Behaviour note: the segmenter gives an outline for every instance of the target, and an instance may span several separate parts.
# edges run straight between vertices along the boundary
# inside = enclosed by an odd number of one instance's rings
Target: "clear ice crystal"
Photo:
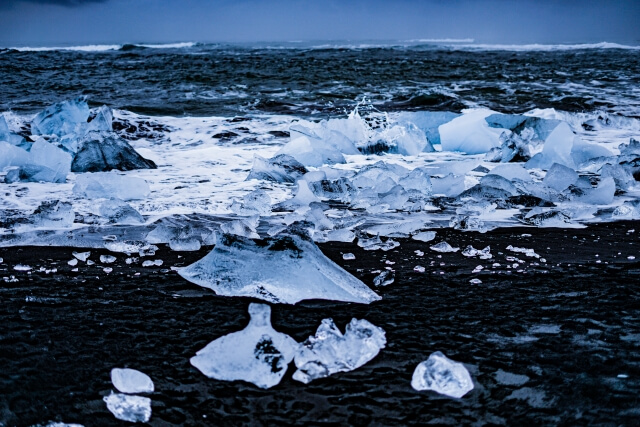
[[[386,345],[385,331],[364,319],[358,320],[354,318],[346,327],[344,336],[336,326],[332,319],[323,319],[314,337],[310,336],[300,347],[294,358],[297,369],[292,378],[306,384],[315,379],[327,377],[335,373],[352,371],[372,360]]]
[[[453,247],[447,242],[441,242],[430,247],[430,249],[437,252],[444,253],[456,252],[460,250],[460,248],[458,247]]]
[[[111,379],[115,388],[122,393],[127,393],[131,394],[136,393],[152,393],[154,390],[154,384],[150,377],[142,372],[134,369],[126,368],[113,368],[111,371]]]
[[[307,173],[307,168],[290,155],[284,154],[280,154],[268,160],[255,154],[252,168],[247,180],[255,179],[260,180],[265,180],[284,183],[293,183]]]
[[[99,215],[112,224],[130,225],[143,224],[145,221],[141,214],[131,206],[125,202],[118,199],[110,199],[101,203],[98,209]]]
[[[378,275],[374,278],[373,283],[376,287],[386,286],[393,283],[395,279],[395,275],[394,271],[390,270],[384,270]]]
[[[249,306],[250,321],[248,326],[241,331],[223,336],[213,341],[199,351],[191,359],[191,364],[208,377],[220,380],[229,381],[241,380],[252,383],[261,388],[267,389],[279,384],[300,345],[289,336],[274,330],[270,322],[271,309],[268,305],[252,303]]]
[[[150,193],[150,189],[148,184],[144,179],[130,176],[125,176],[115,172],[98,172],[77,175],[75,184],[73,188],[74,194],[90,198],[118,198],[126,201],[146,198]]]
[[[129,395],[112,392],[110,395],[103,398],[109,410],[117,419],[134,423],[139,422],[145,423],[149,421],[152,412],[151,407],[151,399],[144,397],[133,395]]]
[[[460,398],[473,389],[474,387],[473,381],[468,371],[462,363],[456,362],[448,358],[442,353],[438,351],[430,355],[428,359],[417,366],[413,374],[411,385],[416,390],[431,390],[450,397]]]
[[[475,249],[473,246],[469,245],[462,251],[462,255],[466,257],[477,257],[481,259],[490,259],[492,258],[492,254],[490,252],[490,246],[488,246],[480,250],[479,249]]]
[[[85,97],[80,97],[72,100],[69,100],[54,104],[48,107],[43,111],[36,115],[31,124],[32,135],[55,135],[60,136],[75,133],[78,126],[87,122],[89,115],[89,109]]]
[[[257,242],[243,237],[227,234],[222,235],[213,250],[203,259],[180,270],[179,274],[186,279],[201,286],[210,288],[220,295],[253,297],[276,303],[294,304],[305,299],[323,299],[352,302],[369,303],[381,298],[363,283],[327,258],[301,229],[299,230],[294,227],[274,237]]]
[[[420,232],[412,236],[412,239],[415,240],[424,242],[428,242],[434,240],[436,236],[436,232],[434,231],[423,231],[425,232]]]

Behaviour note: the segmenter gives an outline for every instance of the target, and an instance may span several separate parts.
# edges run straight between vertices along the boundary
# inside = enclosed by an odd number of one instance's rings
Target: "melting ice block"
[[[575,184],[579,176],[577,172],[571,168],[557,163],[554,163],[549,169],[543,180],[544,184],[559,192],[560,192],[572,185]]]
[[[100,216],[108,220],[109,223],[117,224],[130,225],[143,224],[145,221],[140,213],[124,201],[116,199],[105,200],[100,206],[99,211]]]
[[[121,175],[115,172],[99,172],[78,175],[73,190],[74,194],[80,195],[90,198],[116,198],[124,200],[143,199],[147,197],[150,193],[150,188],[146,181],[141,178],[126,176]]]
[[[459,247],[453,247],[447,242],[441,242],[430,247],[430,249],[433,250],[437,252],[444,253],[455,252],[459,251]]]
[[[299,346],[297,342],[287,335],[276,331],[272,328],[270,320],[271,310],[268,305],[251,303],[249,307],[250,321],[248,326],[241,331],[223,336],[211,342],[190,359],[191,364],[208,377],[226,381],[240,380],[250,382],[261,388],[270,388],[278,384],[284,375]]]
[[[543,146],[542,152],[535,155],[526,163],[526,168],[534,168],[547,169],[555,162],[570,168],[575,168],[575,163],[571,154],[574,142],[577,138],[567,123],[561,121],[553,130],[546,139]]]
[[[111,370],[111,379],[114,386],[119,391],[123,393],[152,393],[154,390],[154,386],[153,382],[149,376],[135,369],[123,368],[115,368]]]
[[[148,422],[151,416],[151,399],[144,397],[132,395],[128,395],[112,392],[109,396],[105,396],[103,399],[106,403],[107,407],[117,419],[132,422]]]
[[[440,126],[439,129],[442,151],[460,151],[469,154],[476,154],[485,153],[495,147],[500,146],[500,135],[508,130],[491,128],[485,118],[493,114],[493,111],[486,109],[473,109],[471,110],[465,110],[463,115],[452,120]]]
[[[7,142],[0,141],[0,171],[6,167],[11,166],[22,166],[26,164],[29,160],[29,153],[23,149],[15,146]]]
[[[54,200],[55,201],[42,202],[40,206],[34,210],[30,218],[33,225],[39,228],[49,228],[53,229],[60,228],[67,228],[72,226],[75,219],[75,214],[71,203]]]
[[[53,135],[62,136],[76,132],[76,127],[82,123],[86,123],[89,117],[89,109],[85,97],[80,97],[73,100],[64,101],[50,106],[36,116],[31,123],[31,127],[33,135]]]
[[[374,358],[386,344],[385,331],[364,319],[358,320],[354,318],[346,327],[344,336],[331,319],[324,319],[318,329],[315,336],[310,336],[300,347],[295,356],[295,364],[298,369],[293,375],[293,379],[304,383],[308,383],[315,379],[327,377],[335,373],[351,371],[365,364]]]
[[[250,239],[228,234],[224,234],[210,253],[198,262],[179,270],[179,274],[186,279],[201,286],[212,289],[219,295],[253,297],[276,303],[285,303],[294,304],[303,299],[320,299],[364,303],[369,303],[381,298],[359,280],[328,259],[302,231],[293,228],[272,238],[268,238],[256,243]]]
[[[417,366],[413,374],[411,385],[415,389],[419,391],[424,390],[432,390],[445,395],[459,399],[474,388],[473,382],[469,373],[462,363],[456,362],[448,358],[442,353],[438,351],[430,355],[428,359]]]
[[[277,182],[287,182],[292,183],[307,173],[307,169],[292,156],[285,154],[280,154],[270,159],[266,159],[255,154],[252,168],[247,180],[253,179],[274,181]]]
[[[131,147],[128,142],[121,138],[116,134],[112,132],[89,132],[83,138],[78,141],[78,149],[71,166],[72,172],[101,172],[113,170],[120,170],[124,171],[138,169],[156,169],[157,165],[152,161],[144,158]]]

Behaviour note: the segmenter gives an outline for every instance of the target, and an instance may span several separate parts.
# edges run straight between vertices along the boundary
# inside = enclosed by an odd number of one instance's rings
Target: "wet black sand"
[[[278,425],[301,424],[400,425],[404,424],[613,425],[637,425],[640,413],[640,222],[623,222],[570,230],[529,228],[497,230],[484,234],[441,230],[432,243],[399,239],[401,246],[389,252],[367,252],[353,244],[321,244],[322,252],[370,285],[377,270],[390,267],[396,271],[395,283],[377,290],[384,299],[369,306],[312,300],[293,306],[273,305],[272,324],[300,341],[313,333],[323,318],[332,316],[341,329],[353,317],[366,319],[386,330],[388,344],[378,357],[360,369],[303,385],[291,379],[292,367],[280,385],[265,391],[246,383],[210,380],[189,364],[189,358],[215,338],[246,326],[249,299],[221,297],[182,279],[169,267],[188,265],[208,252],[176,253],[162,247],[152,259],[163,259],[162,267],[144,267],[124,264],[125,255],[118,254],[111,273],[105,273],[98,256],[109,252],[92,250],[93,267],[80,262],[76,273],[71,271],[72,248],[0,248],[0,369],[0,426],[29,425],[53,420],[91,425],[119,425],[101,399],[113,389],[109,376],[112,367],[131,367],[147,373],[154,381],[151,425]],[[467,365],[477,387],[460,400],[411,389],[410,380],[415,366],[437,350]],[[467,259],[459,253],[437,255],[428,246],[443,240],[462,248],[491,246],[492,260]],[[535,249],[547,262],[504,250],[509,245]],[[29,264],[31,272],[14,271],[15,264]],[[341,259],[345,251],[356,254],[353,262]],[[416,264],[426,267],[424,274],[413,270]],[[485,268],[479,273],[471,273],[478,264]],[[505,261],[511,255],[525,262]],[[470,284],[472,278],[480,279],[482,284]],[[1,280],[15,275],[17,282]]]

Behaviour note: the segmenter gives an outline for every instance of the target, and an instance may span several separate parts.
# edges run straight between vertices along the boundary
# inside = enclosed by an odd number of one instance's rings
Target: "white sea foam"
[[[112,45],[90,45],[68,46],[61,46],[49,47],[45,46],[37,47],[9,47],[9,49],[13,49],[18,51],[27,52],[59,51],[70,51],[93,52],[99,52],[117,50],[123,46],[121,45],[110,44]]]

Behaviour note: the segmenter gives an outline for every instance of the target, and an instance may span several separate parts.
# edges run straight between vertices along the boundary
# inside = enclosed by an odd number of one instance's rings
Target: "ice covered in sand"
[[[137,370],[128,368],[113,368],[110,375],[113,384],[119,392],[132,394],[133,393],[152,393],[154,390],[154,386],[153,382],[149,376]]]
[[[308,383],[315,379],[327,377],[338,372],[347,372],[358,368],[370,361],[385,347],[386,343],[385,331],[364,319],[360,320],[354,318],[347,326],[344,334],[338,329],[332,319],[323,319],[315,334],[302,343],[294,359],[297,369],[292,378],[303,383]]]
[[[461,398],[474,388],[473,381],[468,371],[462,363],[456,362],[448,358],[442,353],[438,351],[430,355],[428,359],[417,366],[413,374],[411,384],[413,388],[419,391],[424,390],[431,390],[441,394],[456,398]]]
[[[272,328],[270,319],[271,309],[268,305],[251,303],[249,307],[250,323],[243,331],[228,334],[213,341],[199,351],[190,360],[192,365],[208,377],[220,380],[231,381],[241,380],[252,383],[261,388],[270,388],[278,384],[284,375],[299,346],[297,342],[287,335],[276,331]]]
[[[116,393],[112,392],[110,395],[103,398],[109,410],[117,419],[134,423],[141,422],[145,423],[149,421],[152,412],[151,405],[151,399],[146,397]]]
[[[369,303],[381,298],[359,280],[327,258],[299,227],[292,227],[276,236],[256,242],[244,237],[227,234],[222,234],[213,250],[202,259],[178,271],[181,276],[190,281],[204,287],[210,288],[220,295],[253,297],[276,303],[294,304],[305,299],[321,299],[350,302]]]

